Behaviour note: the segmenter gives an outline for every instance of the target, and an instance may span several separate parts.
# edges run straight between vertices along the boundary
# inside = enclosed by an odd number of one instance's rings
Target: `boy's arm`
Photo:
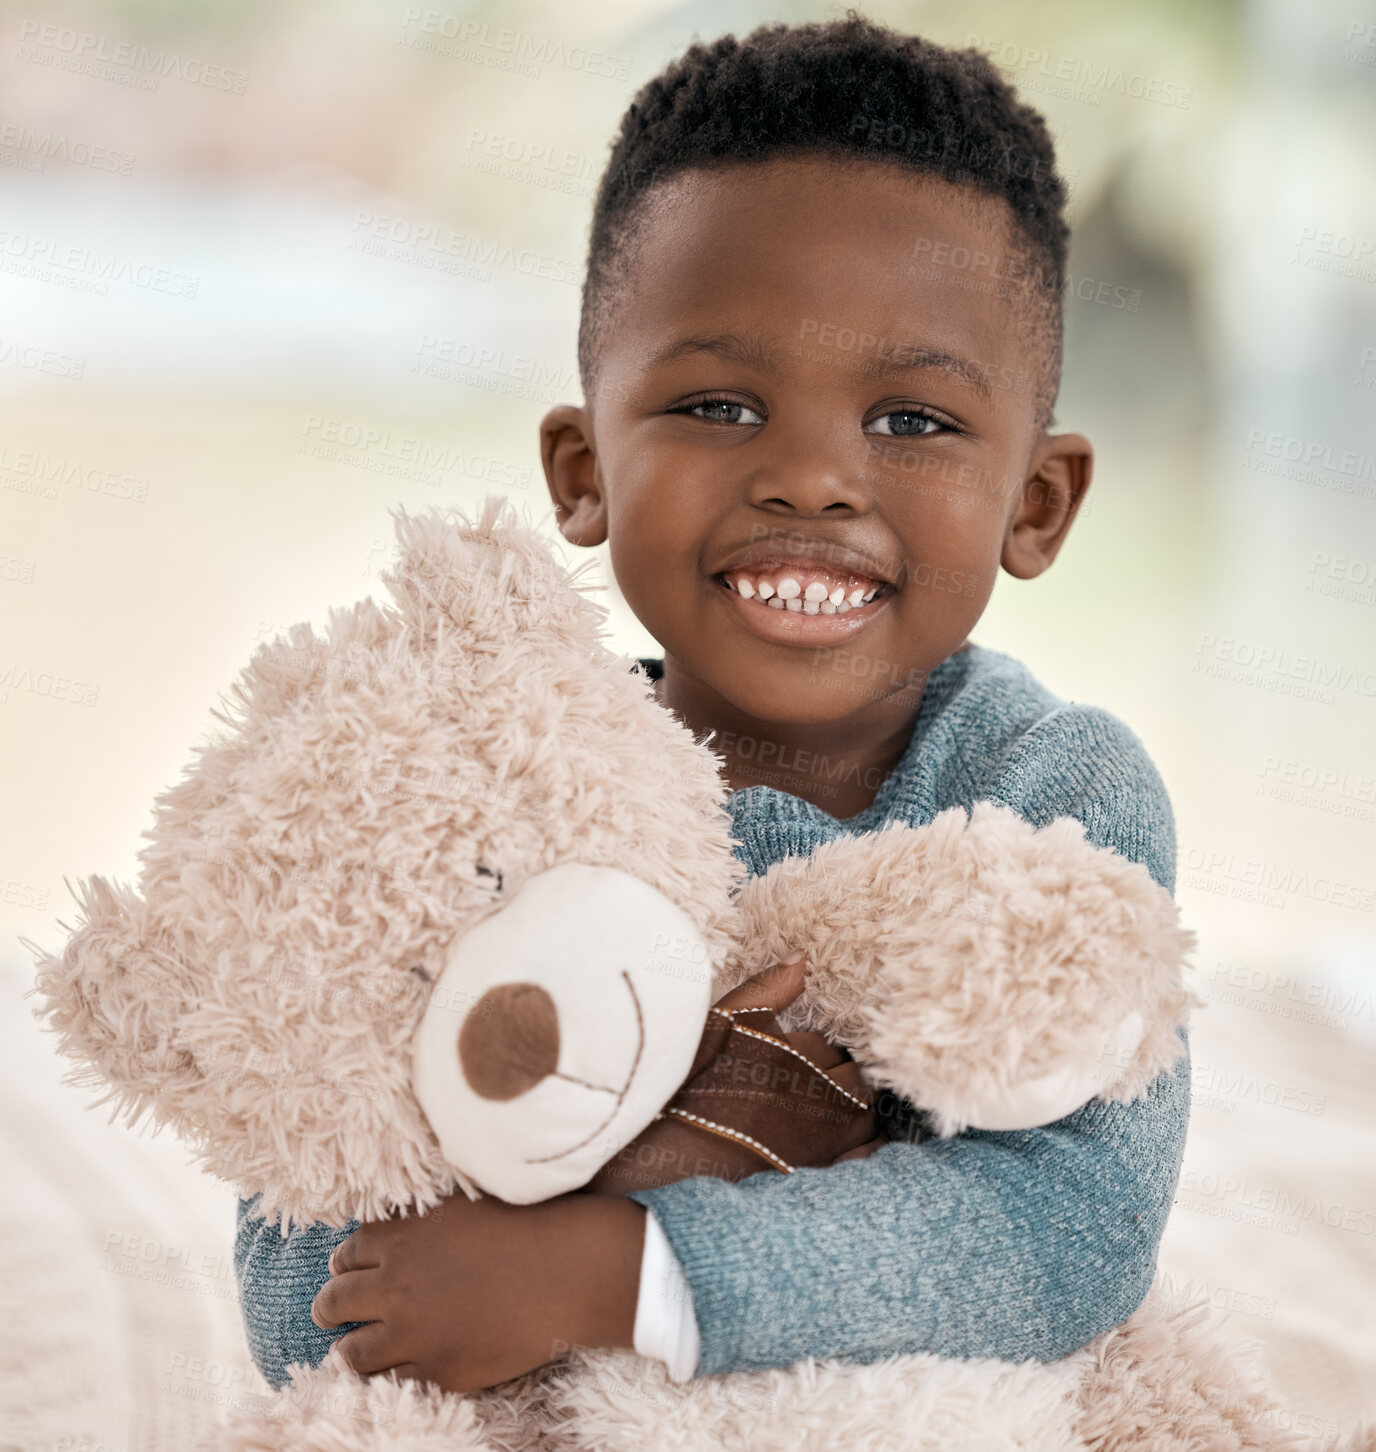
[[[630,1196],[654,1211],[688,1279],[702,1343],[696,1375],[787,1366],[806,1357],[844,1356],[861,1362],[913,1351],[963,1358],[1056,1359],[1131,1316],[1151,1284],[1159,1242],[1176,1184],[1189,1112],[1188,1054],[1140,1100],[1130,1105],[1093,1102],[1056,1125],[1020,1132],[969,1132],[951,1139],[887,1145],[868,1158],[782,1175],[767,1172],[737,1183],[698,1177]]]
[[[1150,1286],[1182,1159],[1190,1100],[1188,1038],[1182,1033],[1182,1058],[1132,1105],[1092,1101],[1057,1124],[1020,1132],[969,1131],[952,1139],[890,1144],[868,1158],[785,1176],[765,1173],[736,1184],[696,1177],[630,1196],[654,1211],[690,1283],[701,1341],[698,1375],[790,1365],[803,1357],[843,1356],[864,1362],[897,1353],[1049,1360],[1068,1354],[1132,1315]],[[1144,864],[1160,887],[1175,890],[1175,830],[1168,795],[1142,744],[1122,722],[1105,711],[1071,704],[1055,709],[1023,735],[980,796],[1007,805],[1037,825],[1068,815],[1084,823],[1088,840]]]
[[[255,1214],[259,1197],[238,1200],[234,1265],[250,1352],[257,1369],[275,1390],[287,1384],[287,1366],[293,1362],[316,1366],[324,1359],[334,1341],[353,1328],[356,1322],[326,1330],[318,1327],[310,1317],[313,1298],[330,1277],[328,1259],[334,1248],[360,1227],[357,1220],[338,1230],[324,1225],[296,1226],[285,1239],[277,1228]]]
[[[971,1131],[952,1139],[886,1145],[870,1157],[782,1175],[768,1171],[736,1183],[700,1176],[629,1196],[652,1211],[687,1279],[700,1338],[695,1375],[786,1366],[807,1357],[845,1356],[861,1362],[920,1350],[946,1356],[1055,1359],[1129,1317],[1147,1291],[1178,1171],[1189,1101],[1189,1064],[1187,1056],[1132,1105],[1093,1103],[1052,1127],[1008,1133]],[[329,1277],[328,1254],[358,1226],[297,1228],[286,1240],[241,1200],[234,1261],[254,1364],[275,1389],[285,1385],[289,1362],[320,1363],[334,1341],[360,1323],[321,1329],[311,1319],[311,1302]]]

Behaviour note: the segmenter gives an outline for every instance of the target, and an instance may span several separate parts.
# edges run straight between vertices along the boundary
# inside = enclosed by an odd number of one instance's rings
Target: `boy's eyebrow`
[[[884,345],[887,351],[867,362],[861,371],[872,374],[896,375],[915,371],[934,370],[945,372],[969,384],[987,401],[992,397],[992,385],[986,371],[975,362],[950,353],[909,344]],[[683,337],[652,357],[648,366],[656,367],[695,353],[707,353],[727,361],[740,363],[763,372],[778,371],[777,355],[758,337],[726,333]]]

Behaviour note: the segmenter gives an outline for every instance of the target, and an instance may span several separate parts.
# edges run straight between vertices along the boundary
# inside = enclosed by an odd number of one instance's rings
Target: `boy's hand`
[[[680,1109],[756,1141],[796,1168],[828,1166],[841,1160],[866,1156],[888,1142],[874,1113],[875,1095],[847,1054],[817,1033],[783,1033],[775,1015],[801,993],[805,981],[806,959],[801,955],[761,972],[728,993],[716,1006],[723,1009],[768,1008],[738,1016],[739,1027],[783,1041],[794,1054],[733,1031],[719,1015],[710,1015],[691,1072],[665,1110]],[[735,1180],[780,1167],[750,1145],[666,1112],[649,1126],[595,1174],[584,1190],[598,1195],[621,1195],[700,1175]],[[834,1083],[870,1108],[864,1109],[830,1087]]]
[[[336,1343],[347,1364],[361,1376],[390,1369],[459,1394],[496,1385],[558,1358],[569,1345],[632,1346],[644,1232],[645,1209],[623,1195],[700,1174],[736,1180],[771,1168],[756,1151],[667,1117],[653,1122],[580,1191],[531,1206],[512,1206],[488,1196],[472,1202],[459,1190],[427,1214],[367,1223],[336,1248],[330,1262],[332,1277],[315,1297],[311,1316],[321,1327],[367,1321]],[[694,1069],[673,1102],[703,1108],[718,1093],[719,1119],[727,1120],[732,1102],[750,1101],[750,1127],[765,1145],[788,1145],[795,1165],[821,1166],[868,1155],[888,1141],[871,1110],[827,1114],[812,1065],[856,1097],[873,1103],[858,1067],[819,1033],[782,1033],[774,1015],[802,992],[806,963],[801,957],[755,975],[721,1000],[720,1008],[766,1007],[741,1018],[742,1025],[783,1040],[811,1063],[805,1065],[776,1049],[768,1083],[749,1092],[736,1070],[757,1063],[720,1048],[720,1017],[710,1016]]]
[[[635,1202],[569,1194],[530,1206],[512,1206],[488,1196],[473,1202],[460,1190],[427,1214],[366,1223],[335,1249],[330,1260],[332,1276],[313,1300],[312,1320],[326,1328],[353,1321],[368,1321],[336,1342],[345,1362],[361,1376],[393,1368],[403,1377],[434,1382],[447,1391],[463,1393],[499,1384],[558,1358],[571,1345],[631,1347],[643,1246],[645,1210]]]

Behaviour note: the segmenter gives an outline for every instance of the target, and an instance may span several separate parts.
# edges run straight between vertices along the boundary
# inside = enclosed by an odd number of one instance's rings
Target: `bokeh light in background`
[[[390,553],[390,506],[470,505],[496,491],[548,517],[535,430],[550,404],[578,400],[574,340],[590,203],[614,130],[633,92],[693,39],[840,13],[809,5],[604,3],[597,5],[251,1],[50,5],[0,7],[0,736],[3,752],[0,930],[8,1117],[27,1120],[0,1222],[35,1264],[66,1264],[88,1383],[66,1379],[33,1425],[152,1447],[132,1384],[168,1369],[119,1330],[130,1227],[227,1258],[233,1196],[185,1170],[175,1145],[147,1145],[85,1113],[17,997],[32,973],[19,934],[54,947],[73,913],[63,876],[132,876],[150,805],[211,727],[210,710],[258,643],[372,591]],[[1162,1267],[1261,1338],[1289,1398],[1321,1435],[1359,1410],[1361,1379],[1376,1383],[1376,1135],[1369,1101],[1376,1053],[1376,438],[1376,200],[1369,146],[1376,129],[1376,16],[1352,3],[932,3],[872,5],[871,17],[944,43],[981,45],[1051,124],[1073,196],[1066,363],[1057,423],[1094,439],[1097,482],[1063,556],[1042,581],[1003,580],[975,639],[1019,656],[1059,695],[1108,707],[1141,734],[1170,787],[1180,830],[1180,902],[1200,938],[1192,1138]],[[226,1368],[247,1368],[230,1281],[195,1297],[143,1280],[144,1309]],[[103,1165],[106,1207],[78,1215],[82,1165],[62,1166],[62,1144]],[[618,644],[630,654],[656,651],[604,573]],[[217,1415],[203,1383],[157,1425],[192,1430]],[[30,1289],[0,1277],[9,1325],[32,1327]]]

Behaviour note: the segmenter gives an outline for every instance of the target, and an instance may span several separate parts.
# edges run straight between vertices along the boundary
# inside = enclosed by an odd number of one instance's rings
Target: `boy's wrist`
[[[573,1345],[633,1349],[647,1210],[637,1202],[617,1197],[576,1193],[563,1198],[570,1217],[568,1238],[561,1237],[559,1282],[565,1288],[556,1335]]]

